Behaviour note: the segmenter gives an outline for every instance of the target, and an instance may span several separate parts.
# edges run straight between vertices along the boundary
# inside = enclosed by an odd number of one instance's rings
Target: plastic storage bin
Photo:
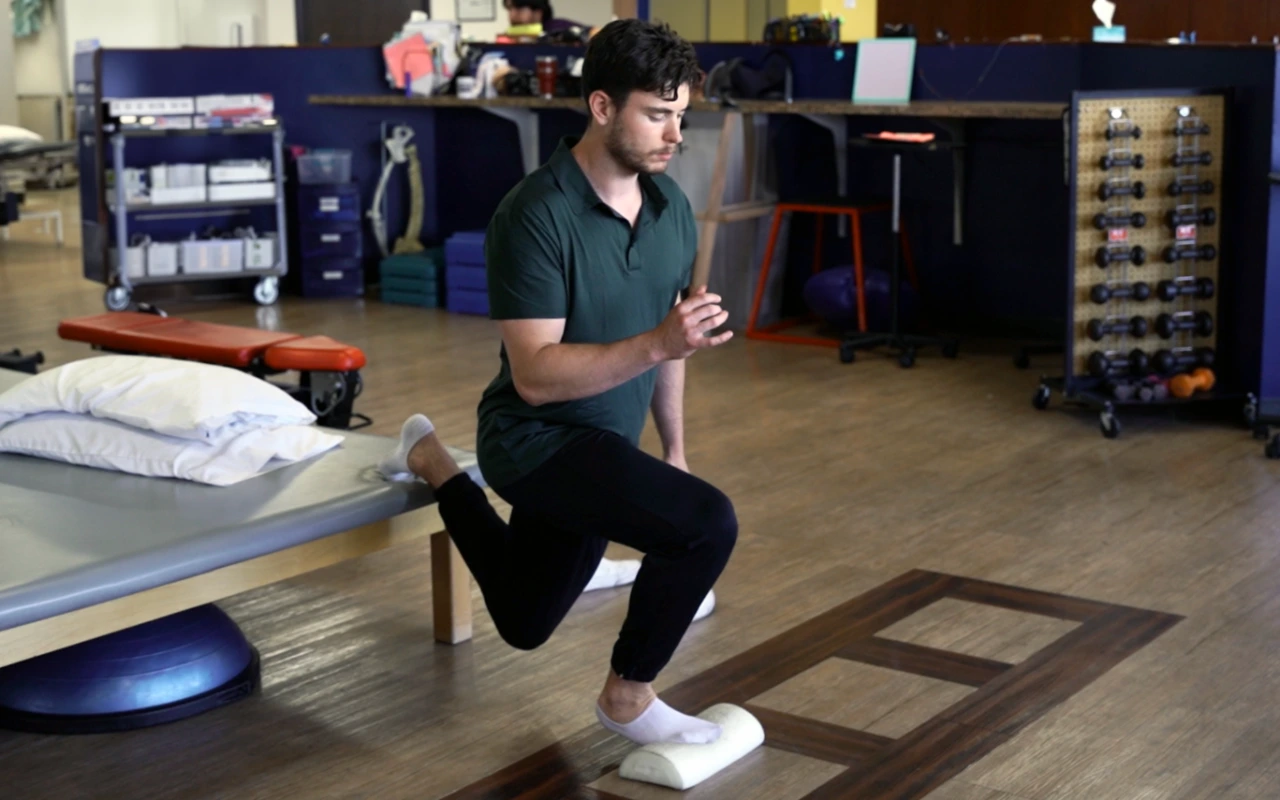
[[[297,191],[299,217],[304,221],[325,223],[332,222],[361,222],[360,193],[358,184],[346,184],[344,185],[316,185],[300,186]]]
[[[299,184],[334,184],[350,182],[352,153],[348,150],[320,149],[297,156],[297,164]]]

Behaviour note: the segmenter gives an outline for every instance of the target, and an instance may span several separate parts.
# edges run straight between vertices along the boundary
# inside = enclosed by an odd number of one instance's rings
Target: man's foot
[[[650,684],[622,680],[610,672],[605,689],[596,703],[597,720],[607,729],[641,745],[663,742],[706,744],[717,740],[723,731],[719,725],[678,712],[657,697]]]
[[[583,591],[586,592],[628,585],[634,582],[640,568],[641,562],[633,559],[625,560],[614,560],[603,558],[593,576]]]
[[[448,451],[435,435],[433,425],[427,417],[421,414],[415,414],[406,420],[402,427],[399,443],[395,451],[385,458],[378,466],[379,472],[390,481],[410,481],[419,477],[434,488],[438,488],[462,471]]]
[[[695,622],[711,614],[715,607],[716,602],[714,590],[710,590],[697,610],[693,619]]]

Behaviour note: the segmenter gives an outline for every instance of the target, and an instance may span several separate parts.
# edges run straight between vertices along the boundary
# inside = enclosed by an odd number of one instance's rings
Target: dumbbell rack
[[[1055,388],[1069,401],[1098,411],[1103,436],[1114,439],[1121,433],[1117,409],[1123,406],[1166,406],[1229,399],[1220,385],[1185,396],[1187,378],[1179,378],[1171,391],[1170,379],[1214,366],[1217,339],[1223,149],[1226,99],[1222,93],[1185,90],[1129,92],[1076,92],[1071,108],[1069,290],[1064,372],[1061,378],[1042,377],[1032,402],[1037,409],[1046,409]]]

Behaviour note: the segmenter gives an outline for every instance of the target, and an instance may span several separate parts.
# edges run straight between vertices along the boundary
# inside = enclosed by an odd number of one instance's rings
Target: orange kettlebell
[[[1191,397],[1198,390],[1207,391],[1213,388],[1215,381],[1214,373],[1210,369],[1202,367],[1196,369],[1190,374],[1180,374],[1173,377],[1169,382],[1169,388],[1172,395],[1183,399]]]

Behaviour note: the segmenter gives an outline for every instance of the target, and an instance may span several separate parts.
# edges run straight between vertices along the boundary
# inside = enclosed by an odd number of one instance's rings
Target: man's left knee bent
[[[708,545],[727,556],[735,546],[739,528],[736,512],[731,500],[720,490],[711,488],[699,504],[694,525],[699,534]]]

